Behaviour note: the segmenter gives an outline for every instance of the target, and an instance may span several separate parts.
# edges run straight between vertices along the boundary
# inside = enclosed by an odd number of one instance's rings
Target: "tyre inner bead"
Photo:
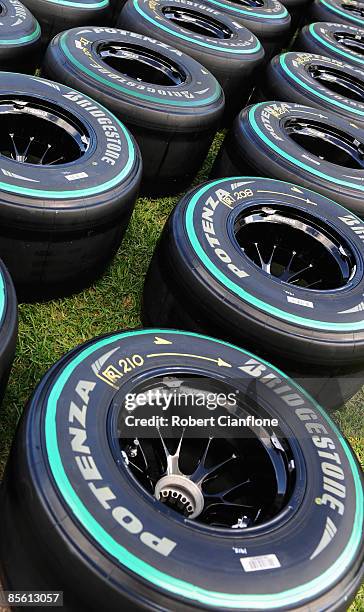
[[[288,136],[297,144],[317,157],[328,162],[347,168],[360,170],[364,169],[364,144],[352,136],[332,126],[328,126],[318,121],[308,121],[302,118],[289,118],[284,123],[283,127]]]
[[[336,41],[344,47],[361,55],[364,55],[364,42],[363,37],[354,35],[354,34],[343,32],[336,32],[332,35]]]
[[[97,52],[99,56],[109,67],[126,76],[140,82],[145,82],[162,86],[177,86],[183,84],[186,80],[187,76],[183,70],[175,63],[158,53],[138,46],[107,42],[103,42],[98,45]]]
[[[322,84],[327,88],[340,95],[364,103],[364,82],[350,74],[346,74],[343,70],[338,70],[317,64],[310,64],[307,69],[310,76],[315,80]]]
[[[17,162],[45,166],[71,163],[81,158],[90,146],[90,137],[86,129],[79,121],[64,110],[48,103],[44,104],[39,100],[22,97],[22,98],[0,100],[0,122],[2,126],[0,141],[0,154]]]

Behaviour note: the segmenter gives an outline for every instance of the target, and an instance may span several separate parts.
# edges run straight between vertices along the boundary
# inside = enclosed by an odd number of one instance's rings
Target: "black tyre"
[[[286,7],[286,8],[290,14],[291,18],[291,31],[294,33],[303,21],[304,23],[306,8],[310,1],[311,0],[280,0],[281,4]]]
[[[125,4],[118,21],[119,27],[138,32],[147,36],[153,35],[165,43],[186,53],[206,67],[219,81],[225,93],[227,116],[232,117],[244,106],[250,96],[255,80],[257,69],[261,64],[264,57],[264,51],[259,41],[250,31],[210,4],[203,4],[196,1],[184,0],[159,0],[151,3],[147,0],[130,0]]]
[[[171,215],[155,252],[145,283],[143,305],[144,324],[177,327],[210,334],[254,350],[297,379],[329,409],[339,406],[364,385],[364,320],[362,304],[364,285],[363,223],[340,206],[311,191],[278,181],[236,177],[206,183],[184,196]]]
[[[364,27],[364,3],[353,0],[344,1],[342,0],[314,0],[308,13],[308,21],[327,21],[336,23],[339,22],[345,24],[353,25],[359,27]]]
[[[3,398],[15,352],[17,336],[17,301],[14,287],[9,274],[3,264],[0,260],[0,405]]]
[[[360,68],[364,68],[364,29],[346,24],[323,22],[317,22],[305,26],[301,31],[296,41],[294,48],[299,51],[304,51],[328,56],[334,59],[340,60]]]
[[[29,76],[6,73],[0,75],[0,85],[2,133],[1,158],[0,256],[8,267],[20,299],[43,299],[50,296],[67,294],[86,286],[102,272],[119,245],[133,209],[141,176],[141,160],[138,148],[129,132],[111,113],[89,98],[63,85]]]
[[[45,58],[43,74],[93,96],[126,123],[136,138],[141,150],[143,161],[144,191],[155,193],[169,193],[189,186],[206,156],[223,114],[224,106],[224,95],[218,82],[202,65],[180,51],[149,37],[111,28],[84,28],[70,30],[54,38],[49,47]]]
[[[117,20],[121,10],[126,1],[127,0],[110,0],[110,4],[112,12],[112,19],[113,23]]]
[[[97,25],[104,26],[108,25],[111,18],[111,8],[109,0],[23,0],[23,2],[35,16],[41,24],[43,43],[46,43],[55,35],[63,30],[81,25]]]
[[[39,56],[41,37],[41,30],[38,22],[24,5],[19,0],[2,0],[0,7],[1,35],[0,42],[0,70],[5,70],[34,73],[39,61]]]
[[[262,100],[283,100],[313,107],[335,113],[364,129],[364,70],[346,63],[320,55],[298,52],[291,52],[275,56],[271,61],[267,68],[265,76],[261,81],[259,97]]]
[[[292,103],[278,102],[264,102],[247,107],[237,117],[214,166],[212,175],[218,177],[241,175],[265,176],[290,181],[319,192],[333,199],[360,216],[364,216],[364,156],[364,134],[362,128],[331,113]]]
[[[120,333],[94,340],[67,355],[50,370],[37,389],[25,413],[12,450],[1,495],[0,552],[3,587],[10,590],[63,590],[65,610],[101,610],[107,602],[107,610],[241,610],[345,610],[360,584],[363,573],[363,485],[359,467],[348,445],[324,411],[285,375],[243,350],[209,338],[183,332],[156,329]],[[187,425],[182,438],[181,426],[139,426],[137,438],[133,424],[127,425],[125,399],[151,391],[178,398],[187,387],[190,403],[198,394],[206,403],[199,413],[212,417],[207,407],[207,392],[221,390],[229,399],[215,413],[229,425],[229,418],[265,419],[262,426],[209,425],[207,430]],[[267,379],[280,381],[276,392],[267,383]],[[148,415],[158,411],[149,399]],[[176,407],[174,415],[189,414],[189,405],[185,413]]]

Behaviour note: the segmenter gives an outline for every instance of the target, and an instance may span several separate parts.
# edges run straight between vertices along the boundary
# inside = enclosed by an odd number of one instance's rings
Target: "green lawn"
[[[139,326],[140,299],[145,273],[156,242],[165,221],[178,198],[166,198],[154,200],[140,198],[124,241],[110,269],[94,286],[71,298],[33,305],[21,304],[19,310],[19,339],[16,357],[0,418],[0,474],[5,461],[18,419],[34,387],[49,367],[69,349],[95,336],[114,330]],[[363,394],[358,394],[344,410],[334,415],[335,419],[349,439],[364,466],[364,425]],[[221,140],[221,135],[216,140],[206,164],[196,182],[203,180],[206,176],[217,146]],[[364,589],[363,586],[350,612],[364,611]]]

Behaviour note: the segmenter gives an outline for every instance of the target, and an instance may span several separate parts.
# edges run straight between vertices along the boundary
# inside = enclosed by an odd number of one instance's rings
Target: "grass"
[[[68,350],[97,335],[124,328],[134,328],[140,325],[139,312],[144,277],[158,237],[167,218],[178,198],[167,198],[155,199],[139,198],[130,225],[122,245],[108,272],[90,288],[72,297],[41,304],[21,304],[19,308],[19,338],[17,352],[0,419],[0,474],[5,462],[17,422],[32,391],[47,369]],[[360,393],[341,411],[334,414],[334,418],[352,445],[362,465],[364,465],[364,412],[363,408],[364,394]],[[205,179],[222,137],[220,134],[215,141],[205,165],[197,178],[196,183]],[[364,589],[363,586],[349,612],[364,611]]]

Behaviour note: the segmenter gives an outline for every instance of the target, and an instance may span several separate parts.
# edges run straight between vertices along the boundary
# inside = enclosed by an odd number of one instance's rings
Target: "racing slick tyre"
[[[294,183],[317,191],[338,202],[359,216],[364,216],[364,132],[356,123],[350,122],[332,113],[306,106],[283,102],[265,102],[252,105],[246,108],[237,116],[214,165],[212,176],[219,177],[242,175],[264,176]]]
[[[294,47],[297,51],[303,51],[327,56],[337,60],[349,63],[359,68],[364,68],[364,29],[357,27],[344,24],[324,22],[317,22],[305,26],[300,32],[296,40]]]
[[[110,4],[112,12],[112,21],[113,23],[117,20],[121,10],[126,0],[110,0]]]
[[[304,20],[306,7],[310,0],[280,0],[281,4],[286,7],[291,17],[291,32],[295,33],[297,29]]]
[[[9,274],[3,264],[0,260],[0,405],[3,398],[15,352],[17,336],[17,301],[14,287]]]
[[[119,246],[133,209],[141,176],[141,160],[137,145],[128,130],[108,111],[92,99],[65,86],[39,78],[10,73],[0,73],[1,160],[0,255],[12,276],[19,299],[35,300],[69,294],[86,286],[102,273]]]
[[[18,71],[24,73],[33,73],[38,65],[41,37],[41,30],[38,22],[24,5],[17,0],[1,0],[0,7],[1,34],[0,37],[0,70]]]
[[[135,136],[141,151],[143,162],[143,191],[150,193],[170,193],[188,187],[204,161],[222,117],[224,108],[224,95],[218,81],[200,64],[180,51],[149,37],[116,29],[94,28],[71,29],[54,38],[47,51],[43,69],[45,75],[94,97],[122,120]]]
[[[23,2],[39,21],[42,29],[42,41],[45,44],[54,37],[57,33],[67,29],[81,25],[97,25],[104,26],[108,25],[111,19],[111,8],[108,0],[22,0]]]
[[[262,63],[265,51],[256,36],[223,12],[217,10],[209,3],[205,4],[188,0],[158,0],[153,3],[148,0],[130,0],[125,4],[118,21],[118,27],[128,30],[138,32],[146,36],[153,36],[167,44],[188,54],[200,63],[215,76],[224,90],[226,103],[226,118],[233,118],[247,102],[254,86],[257,70]]]
[[[6,590],[63,590],[65,611],[103,609],[105,601],[109,610],[253,610],[344,610],[352,599],[363,575],[363,485],[358,464],[346,440],[321,408],[300,387],[268,363],[232,345],[192,333],[158,329],[121,332],[93,340],[69,353],[50,370],[38,387],[25,412],[12,449],[1,493],[0,551],[2,584]],[[158,425],[162,412],[152,402],[157,395],[171,399],[176,425]],[[133,420],[146,411],[126,407],[133,398],[148,399],[147,414],[153,416],[147,427]],[[205,410],[200,404],[199,415],[209,416],[209,428],[194,426],[197,398],[206,399]],[[218,424],[214,424],[206,402],[219,395],[220,403],[214,414]],[[184,390],[188,401],[187,411],[177,406]],[[267,378],[280,381],[276,392],[265,383]]]
[[[352,25],[362,28],[364,27],[364,2],[360,2],[353,0],[349,0],[345,1],[341,0],[314,0],[308,12],[308,22],[331,22]]]
[[[364,70],[346,63],[320,55],[298,52],[289,52],[274,57],[267,67],[265,77],[261,79],[260,91],[257,97],[261,100],[283,100],[330,111],[355,124],[364,129]]]
[[[196,188],[183,197],[172,213],[156,249],[145,282],[143,302],[143,323],[150,326],[160,325],[207,333],[250,349],[272,362],[298,380],[328,409],[338,408],[364,385],[364,306],[362,297],[364,286],[363,222],[337,204],[314,192],[275,180],[235,176],[207,183]]]

